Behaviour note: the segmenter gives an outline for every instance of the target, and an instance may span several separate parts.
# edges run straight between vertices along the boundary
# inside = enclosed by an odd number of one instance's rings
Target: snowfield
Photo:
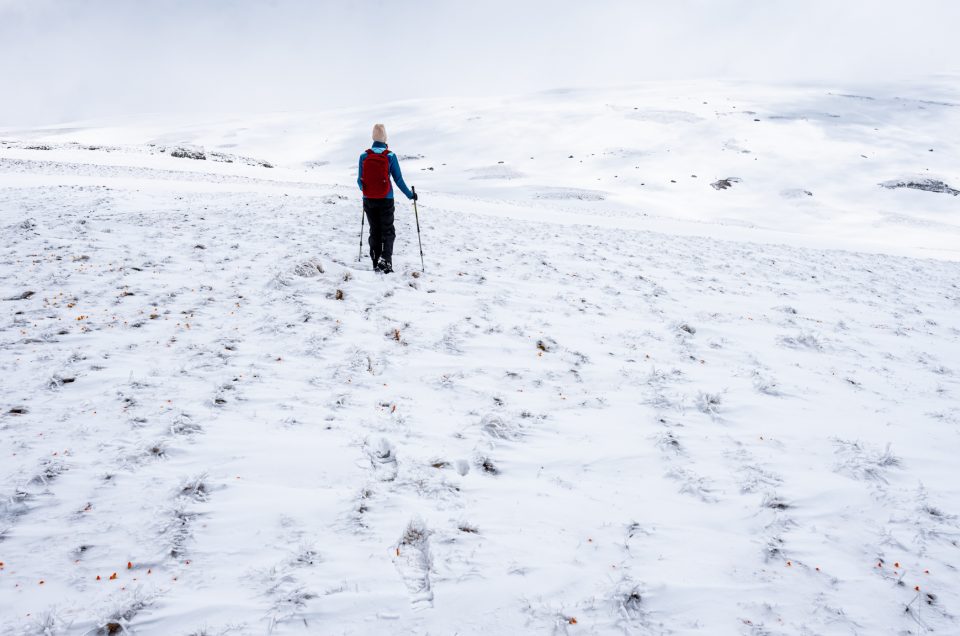
[[[436,100],[314,114],[93,122],[31,130],[0,130],[0,484],[0,634],[743,634],[960,634],[960,160],[960,90],[948,82],[870,92],[725,84],[675,84],[606,91],[562,91],[504,100]],[[384,120],[408,183],[417,187],[426,268],[421,272],[411,204],[398,200],[395,275],[376,275],[358,255],[360,204],[354,172],[372,122]]]

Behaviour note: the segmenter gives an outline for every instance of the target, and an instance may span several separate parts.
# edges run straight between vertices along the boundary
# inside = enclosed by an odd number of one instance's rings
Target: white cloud
[[[0,73],[5,87],[0,105],[0,125],[148,111],[302,109],[449,94],[498,94],[565,86],[624,84],[652,80],[714,77],[793,81],[860,81],[915,77],[960,70],[960,49],[951,30],[960,20],[960,4],[949,0],[894,1],[890,0],[712,0],[563,2],[542,0],[469,2],[458,0],[350,1],[239,0],[232,2],[89,0],[0,0]]]

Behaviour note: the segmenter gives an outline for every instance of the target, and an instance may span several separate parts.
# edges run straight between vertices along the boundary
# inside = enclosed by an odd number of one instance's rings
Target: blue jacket
[[[390,165],[390,173],[394,181],[401,191],[406,195],[408,199],[412,199],[413,195],[405,183],[402,176],[397,157],[393,152],[387,150],[387,144],[380,142],[374,142],[371,148],[375,152],[380,153],[387,152],[389,157]],[[362,183],[363,162],[367,152],[360,155],[357,182],[361,192],[363,188]],[[393,190],[392,184],[386,197],[392,199],[393,197]]]

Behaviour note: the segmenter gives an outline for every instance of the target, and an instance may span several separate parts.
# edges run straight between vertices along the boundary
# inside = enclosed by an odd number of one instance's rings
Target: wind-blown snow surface
[[[960,185],[957,95],[943,92],[850,96],[814,90],[695,85],[603,93],[548,94],[498,105],[437,102],[395,105],[379,112],[296,115],[185,127],[163,122],[2,132],[0,148],[1,312],[0,633],[279,634],[946,634],[960,632],[960,488],[956,459],[960,444],[960,200],[949,192],[880,186],[929,180]],[[398,201],[397,273],[382,277],[357,260],[359,205],[353,171],[373,119],[385,119],[409,183],[418,186],[426,268],[421,275],[411,207]],[[727,190],[709,185],[733,176]]]

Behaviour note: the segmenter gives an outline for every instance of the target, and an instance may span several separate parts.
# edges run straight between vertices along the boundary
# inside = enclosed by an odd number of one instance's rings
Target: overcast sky
[[[0,127],[149,112],[243,112],[347,106],[381,100],[450,95],[495,95],[561,87],[620,85],[652,80],[710,78],[858,83],[960,72],[960,47],[955,29],[960,22],[960,0],[286,0],[0,0]]]

